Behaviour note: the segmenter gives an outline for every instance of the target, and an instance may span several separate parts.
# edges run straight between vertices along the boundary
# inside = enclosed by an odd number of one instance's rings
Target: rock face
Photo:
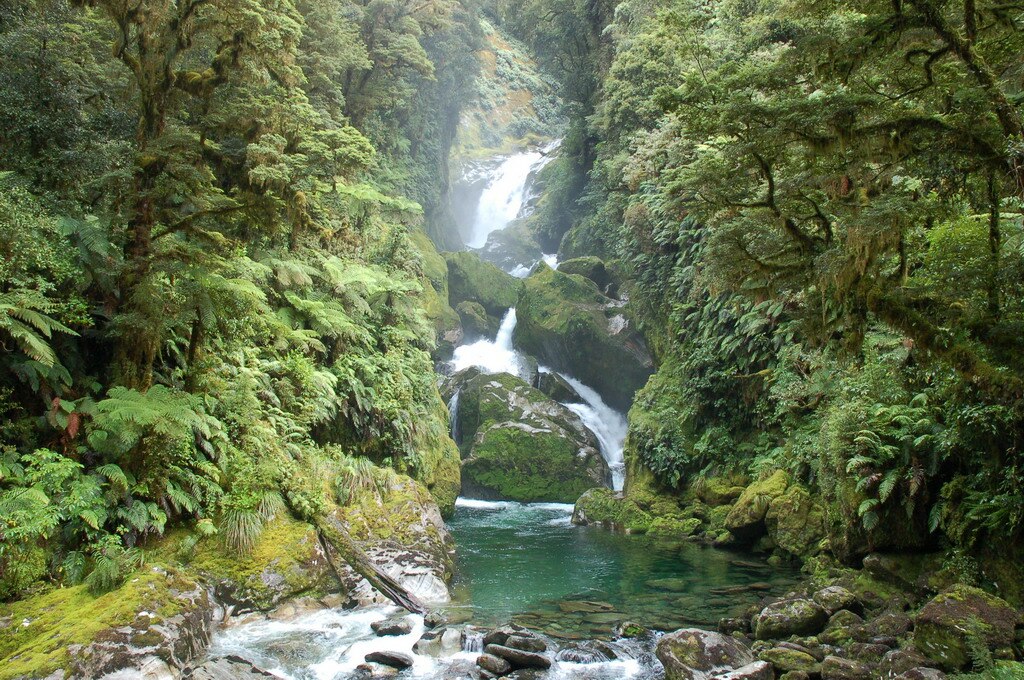
[[[829,618],[825,610],[812,600],[797,598],[777,602],[770,604],[754,617],[753,624],[755,637],[760,640],[784,638],[794,635],[813,635],[821,631],[827,623]]]
[[[736,639],[718,633],[697,629],[681,629],[663,636],[657,643],[656,654],[664,666],[666,680],[702,680],[711,676],[717,677],[755,663],[755,658],[749,649]],[[748,675],[735,677],[759,677]]]
[[[779,470],[766,479],[758,481],[748,486],[739,497],[726,517],[725,526],[733,535],[742,540],[751,540],[765,533],[766,529],[764,522],[772,502],[785,494],[790,484],[790,478],[786,472]]]
[[[1019,620],[1018,612],[1004,601],[977,588],[960,585],[952,588],[936,596],[922,608],[915,619],[914,642],[917,649],[946,670],[957,670],[967,667],[972,661],[971,651],[976,647],[991,650],[1007,647],[1013,643],[1015,627]]]
[[[454,376],[446,386],[445,392],[451,394],[458,389],[457,434],[463,457],[462,469],[463,493],[474,497],[522,501],[574,502],[587,489],[610,485],[610,471],[600,452],[597,440],[575,413],[554,401],[516,376],[508,374],[481,374],[477,369],[469,369]]]
[[[279,677],[257,667],[250,662],[237,656],[228,656],[208,660],[198,666],[188,669],[183,673],[182,678],[186,680],[265,680]]]
[[[542,263],[526,281],[516,306],[518,319],[514,340],[522,350],[537,357],[542,363],[569,374],[594,388],[611,405],[624,411],[630,407],[635,391],[645,384],[653,370],[653,361],[641,336],[633,329],[623,313],[622,304],[604,296],[594,282],[580,276],[556,272]]]
[[[348,526],[351,536],[362,544],[368,556],[412,593],[427,603],[444,603],[450,600],[447,584],[454,573],[453,552],[454,544],[445,526],[440,510],[425,487],[412,479],[386,470],[380,470],[375,493],[361,494],[340,511],[339,519]],[[342,576],[347,605],[384,604],[388,602],[364,579],[347,567]]]
[[[448,266],[448,279],[449,301],[455,307],[464,302],[474,302],[480,305],[489,316],[500,318],[507,309],[516,305],[522,283],[496,266],[481,259],[477,254],[470,252],[454,252],[443,254]]]

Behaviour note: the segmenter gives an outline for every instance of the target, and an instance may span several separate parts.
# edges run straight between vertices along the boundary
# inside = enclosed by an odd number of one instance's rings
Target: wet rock
[[[753,626],[756,638],[762,640],[788,637],[792,635],[813,635],[823,630],[828,620],[828,616],[823,608],[811,600],[797,598],[773,603],[764,608],[753,620]]]
[[[608,404],[624,411],[629,408],[636,390],[645,384],[653,371],[653,361],[642,337],[632,326],[621,310],[622,303],[606,297],[593,282],[580,276],[561,273],[541,264],[526,281],[517,304],[518,323],[514,336],[517,346],[557,370],[565,371],[595,389]]]
[[[269,678],[277,678],[278,676],[259,668],[250,662],[238,656],[231,655],[208,660],[202,664],[186,670],[182,673],[182,678],[186,680],[265,680]]]
[[[915,624],[904,612],[888,611],[866,622],[861,628],[867,639],[878,636],[901,637],[911,630]]]
[[[529,652],[504,646],[495,644],[488,644],[485,648],[485,653],[491,655],[499,657],[507,661],[515,668],[526,668],[545,669],[550,668],[552,662],[549,658],[539,653]]]
[[[354,676],[355,680],[381,680],[394,678],[398,675],[399,669],[388,665],[377,663],[367,663],[358,665],[355,671]]]
[[[891,650],[891,647],[882,644],[853,642],[846,647],[846,653],[848,657],[861,661],[870,662],[875,662],[883,657],[887,652]]]
[[[779,470],[766,479],[755,482],[746,488],[729,511],[725,521],[725,528],[739,539],[751,542],[766,532],[764,521],[772,501],[785,493],[790,484],[790,477],[785,471]]]
[[[642,625],[632,621],[623,621],[614,628],[615,637],[620,638],[636,638],[641,637],[651,632]]]
[[[682,578],[664,578],[660,579],[654,579],[646,581],[646,585],[651,588],[673,592],[686,592],[689,588],[689,580]]]
[[[483,338],[493,338],[498,332],[500,325],[500,320],[493,316],[489,316],[483,306],[474,301],[464,301],[457,304],[455,308],[461,323],[464,342],[471,342]]]
[[[371,629],[379,636],[400,636],[409,634],[412,630],[413,626],[412,621],[405,617],[394,617],[371,623]]]
[[[442,649],[447,652],[454,652],[463,649],[465,642],[465,632],[454,628],[447,628],[442,631],[440,641]]]
[[[756,661],[731,671],[728,671],[720,675],[715,675],[715,680],[773,680],[775,674],[770,664],[763,661]]]
[[[863,558],[863,569],[878,580],[921,595],[937,592],[950,585],[950,574],[943,571],[944,556],[938,553],[930,554],[902,554],[872,553]]]
[[[448,617],[441,611],[437,610],[431,610],[424,618],[424,625],[428,628],[435,628],[447,625],[448,621]]]
[[[810,680],[810,675],[803,671],[790,671],[779,676],[779,680]]]
[[[746,634],[750,632],[750,620],[743,618],[724,618],[719,620],[718,627],[718,632],[726,635],[730,635],[736,633]]]
[[[894,678],[905,673],[911,669],[917,668],[929,665],[928,656],[911,647],[904,649],[894,649],[885,653],[879,665],[879,674],[884,678]]]
[[[872,670],[870,666],[864,663],[842,658],[834,655],[825,658],[821,665],[821,672],[822,680],[872,680]]]
[[[656,654],[664,666],[667,680],[702,680],[710,674],[739,669],[755,662],[752,652],[743,644],[734,638],[708,631],[690,628],[678,630],[663,636],[657,643]]]
[[[380,664],[398,669],[403,669],[411,667],[414,663],[414,659],[411,655],[397,651],[385,650],[380,650],[366,654],[364,658],[367,662]]]
[[[609,603],[599,602],[572,600],[574,601],[563,601],[558,603],[559,608],[562,612],[571,613],[592,613],[614,611],[614,606]]]
[[[512,625],[503,626],[487,632],[483,638],[483,645],[504,645],[510,636],[531,637],[536,637],[536,634],[519,625],[511,624]]]
[[[1019,613],[1006,602],[979,589],[961,585],[939,594],[922,608],[915,619],[914,646],[945,670],[958,670],[970,665],[972,646],[981,646],[993,651],[1011,645],[1014,640],[1014,629],[1019,620]]]
[[[506,640],[504,645],[511,648],[529,652],[543,652],[547,651],[547,645],[544,640],[538,637],[517,635],[511,635]]]
[[[826,629],[830,630],[838,628],[843,628],[860,625],[864,623],[864,619],[854,612],[847,610],[840,610],[831,615],[827,624]]]
[[[582,526],[598,524],[606,528],[627,533],[646,533],[654,519],[651,514],[639,506],[635,501],[608,488],[595,488],[584,493],[576,502],[572,518],[572,524]]]
[[[842,610],[848,610],[854,612],[861,611],[861,606],[855,594],[847,589],[840,586],[830,586],[815,592],[812,599],[818,604],[831,616]]]
[[[512,670],[512,666],[507,660],[491,654],[483,654],[477,658],[476,663],[479,667],[497,676],[502,676],[506,675]]]
[[[777,647],[789,649],[806,654],[812,657],[817,661],[822,661],[827,654],[825,650],[819,646],[813,646],[809,640],[806,644],[799,644],[794,642],[782,641],[776,645]]]
[[[559,374],[546,371],[539,371],[533,385],[548,397],[560,403],[584,403],[584,400],[575,389]]]
[[[442,652],[441,638],[446,629],[427,630],[413,646],[413,651],[417,654],[427,656],[439,656]]]
[[[776,647],[760,652],[759,659],[771,663],[774,668],[780,672],[797,671],[802,671],[812,674],[817,674],[820,669],[819,662],[808,653],[785,647]]]
[[[612,276],[601,259],[593,256],[585,256],[567,260],[558,264],[558,272],[582,276],[594,282],[604,292],[612,281]]]
[[[516,305],[522,283],[493,264],[483,260],[475,253],[467,251],[446,253],[442,254],[448,266],[449,301],[456,309],[460,303],[466,301],[478,303],[489,315],[500,317],[507,310]]]

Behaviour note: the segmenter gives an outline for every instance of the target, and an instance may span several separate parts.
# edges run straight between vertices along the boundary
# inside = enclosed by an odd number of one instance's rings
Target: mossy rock
[[[769,663],[780,673],[799,671],[815,675],[820,673],[821,667],[818,661],[810,654],[786,647],[773,647],[758,654],[760,659]]]
[[[677,519],[666,517],[657,517],[653,521],[648,529],[647,533],[651,536],[668,540],[681,540],[686,539],[694,535],[700,528],[702,523],[700,519],[695,518],[683,519]]]
[[[593,282],[583,277],[556,271],[542,263],[526,281],[517,304],[518,323],[514,335],[516,346],[535,356],[544,364],[569,374],[595,389],[612,406],[624,410],[629,408],[637,390],[645,384],[653,371],[653,361],[642,338],[632,327],[620,304],[604,296]]]
[[[113,671],[133,668],[145,658],[159,658],[169,666],[180,668],[203,652],[209,640],[213,606],[205,590],[193,577],[169,567],[147,566],[129,577],[121,588],[97,597],[90,594],[84,585],[52,589],[25,600],[0,606],[0,680],[16,678],[41,678],[58,671],[77,677],[97,677]]]
[[[550,398],[560,403],[584,403],[583,399],[571,384],[564,379],[559,374],[546,371],[538,373],[534,386]]]
[[[777,546],[796,556],[806,557],[820,551],[822,541],[825,535],[824,512],[807,489],[794,483],[781,495],[773,499],[765,516],[765,522],[769,536],[774,540]]]
[[[541,259],[544,253],[541,246],[534,237],[526,220],[516,220],[504,229],[495,231],[489,235],[486,245],[479,252],[481,258],[488,262],[492,263],[504,271],[511,271],[516,267],[529,267]]]
[[[715,507],[732,504],[741,496],[745,486],[736,484],[733,479],[725,477],[709,477],[696,487],[694,491],[697,497],[708,506]]]
[[[594,282],[600,290],[605,291],[613,279],[612,275],[606,267],[604,261],[591,255],[567,260],[558,264],[558,270],[562,273],[581,276]]]
[[[423,278],[422,306],[436,333],[437,347],[435,358],[447,358],[456,346],[462,339],[461,318],[449,302],[448,265],[426,233],[421,228],[410,229],[410,239],[415,250],[420,256]]]
[[[489,262],[484,261],[474,252],[445,252],[444,257],[448,265],[449,303],[454,306],[467,301],[479,303],[490,316],[501,317],[508,308],[516,306],[522,282],[508,274]]]
[[[470,342],[482,338],[493,338],[496,334],[500,325],[496,318],[489,316],[484,308],[478,303],[474,301],[462,301],[456,306],[456,310],[461,320],[465,342]]]
[[[600,452],[597,440],[574,413],[517,377],[509,374],[487,375],[471,369],[450,381],[458,385],[457,432],[464,459],[462,465],[463,493],[476,497],[522,501],[573,502],[589,488],[610,485],[610,471]]]
[[[960,585],[939,594],[925,605],[915,617],[914,646],[944,669],[950,671],[967,668],[974,661],[996,650],[1013,645],[1015,627],[1020,621],[1020,614],[1005,601],[977,588]]]
[[[590,490],[581,496],[576,502],[572,519],[573,523],[579,525],[599,524],[615,530],[624,531],[628,533],[647,533],[654,521],[654,517],[635,503],[632,499],[620,497],[610,489],[599,488]]]
[[[439,392],[435,394],[430,413],[429,421],[416,429],[414,436],[414,447],[419,455],[419,463],[414,473],[414,477],[428,488],[444,517],[450,517],[454,510],[454,505],[461,488],[461,456],[457,446],[450,436],[449,416],[448,409]]]
[[[791,483],[789,474],[782,470],[778,470],[765,479],[754,482],[745,489],[727,515],[725,525],[728,530],[740,540],[752,541],[765,533],[766,529],[764,521],[772,502],[785,494]]]
[[[187,562],[189,569],[214,585],[218,600],[235,606],[238,612],[250,610],[268,611],[284,601],[308,593],[322,593],[337,587],[315,530],[311,525],[285,516],[281,516],[265,526],[251,554],[241,556],[225,547],[215,539],[208,539],[200,543]],[[160,549],[161,554],[174,554],[184,534],[176,534],[169,537],[167,544]]]

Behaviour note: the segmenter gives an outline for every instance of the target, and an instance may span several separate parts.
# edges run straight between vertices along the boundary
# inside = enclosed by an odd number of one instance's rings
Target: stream
[[[660,669],[650,639],[614,640],[616,627],[630,621],[660,632],[690,626],[714,628],[720,618],[737,616],[761,596],[784,593],[798,580],[795,571],[774,569],[749,557],[697,545],[572,525],[572,505],[544,503],[526,504],[460,498],[448,526],[457,545],[456,574],[444,612],[452,625],[429,649],[417,644],[427,629],[421,616],[408,615],[412,630],[403,636],[377,637],[370,624],[401,613],[394,606],[316,611],[285,621],[249,620],[224,627],[214,637],[210,656],[236,655],[282,677],[297,680],[336,680],[352,677],[368,652],[386,651],[410,654],[414,664],[399,677],[432,678],[471,677],[482,648],[482,629],[512,622],[546,635],[558,650],[548,678],[626,678],[655,676]],[[469,248],[483,248],[491,235],[524,214],[531,178],[550,158],[554,145],[541,150],[519,153],[494,162],[476,209]],[[595,436],[612,473],[613,490],[622,490],[624,482],[623,446],[627,430],[625,415],[608,406],[594,389],[561,372],[581,400],[565,403]],[[517,310],[508,309],[495,337],[456,347],[449,369],[454,373],[474,366],[486,373],[512,373],[529,381],[531,371],[554,372],[543,366],[536,368],[513,346]],[[508,273],[525,278],[533,267],[519,264]],[[459,395],[455,393],[448,408],[456,414]],[[554,255],[542,256],[551,267],[559,265]]]

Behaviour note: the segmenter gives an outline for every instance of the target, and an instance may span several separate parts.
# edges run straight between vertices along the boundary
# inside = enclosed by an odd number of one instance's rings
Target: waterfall
[[[521,355],[513,349],[512,337],[517,321],[515,308],[510,308],[503,318],[496,336],[494,340],[480,340],[471,344],[459,346],[455,350],[451,363],[455,373],[470,367],[476,367],[487,373],[508,373],[526,378],[526,369]]]
[[[559,373],[578,393],[585,403],[568,403],[564,405],[578,415],[586,427],[592,431],[598,440],[601,452],[612,472],[613,490],[618,491],[622,490],[624,483],[624,463],[623,452],[628,426],[624,415],[607,405],[595,390],[570,376]]]
[[[553,142],[540,151],[521,152],[509,156],[494,169],[480,198],[467,246],[472,249],[479,249],[486,245],[488,236],[493,232],[504,228],[520,215],[528,198],[527,190],[530,177],[546,165],[552,158],[551,153],[558,146],[558,142]]]
[[[450,435],[453,440],[457,442],[458,440],[458,410],[460,390],[456,390],[448,404],[448,409],[450,416]]]
[[[482,654],[484,650],[484,633],[482,632],[472,631],[467,629],[465,634],[464,651],[473,654]]]

